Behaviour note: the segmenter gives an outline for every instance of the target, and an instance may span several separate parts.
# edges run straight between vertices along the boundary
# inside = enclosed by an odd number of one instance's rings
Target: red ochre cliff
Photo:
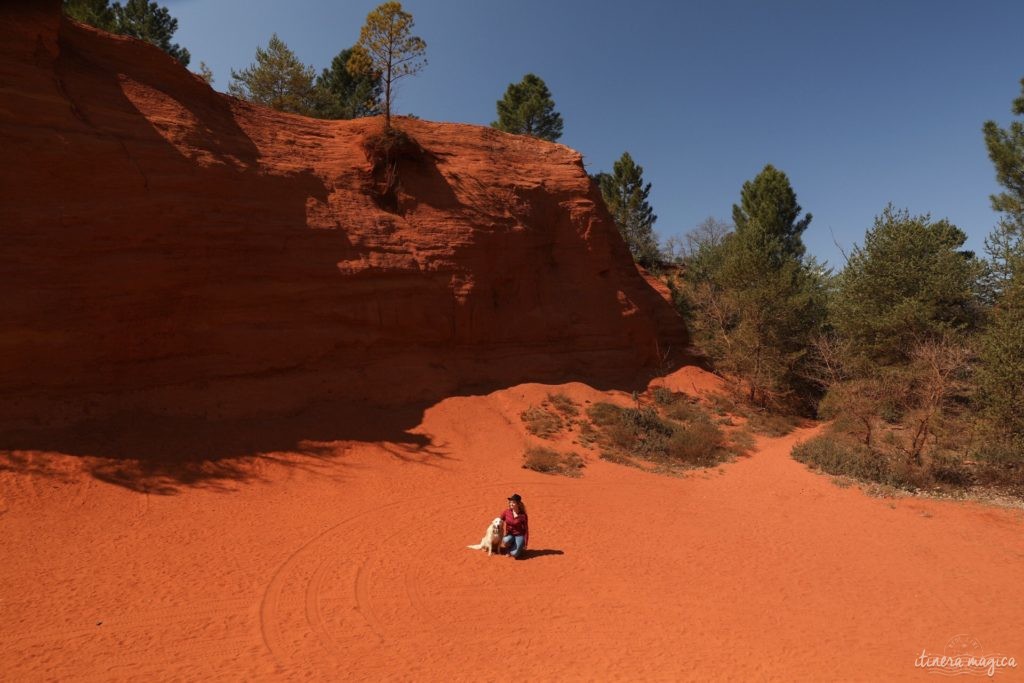
[[[576,151],[559,145],[477,126],[399,119],[415,146],[397,162],[397,190],[383,198],[364,146],[382,120],[322,121],[276,112],[219,94],[158,49],[137,40],[107,34],[60,17],[59,4],[21,2],[0,8],[0,201],[3,254],[0,283],[0,427],[48,426],[119,413],[231,418],[298,411],[321,399],[397,404],[526,381],[618,381],[679,356],[688,341],[682,321],[636,270]]]

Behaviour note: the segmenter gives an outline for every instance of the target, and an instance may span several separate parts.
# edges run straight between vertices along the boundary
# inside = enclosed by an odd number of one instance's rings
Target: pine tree
[[[929,215],[914,216],[889,204],[875,220],[874,225],[866,234],[863,247],[855,247],[839,279],[831,319],[842,337],[851,341],[856,353],[873,364],[883,366],[907,365],[916,346],[968,330],[976,324],[979,316],[976,283],[982,271],[982,265],[972,252],[962,249],[967,235],[946,220],[933,221]]]
[[[152,43],[174,57],[186,67],[191,62],[188,50],[170,41],[177,29],[177,20],[171,16],[168,9],[153,2],[142,0],[127,0],[124,6],[117,1],[111,6],[108,0],[64,0],[63,4],[65,13],[72,18],[104,30],[123,35],[128,35]]]
[[[1007,129],[1002,129],[993,121],[986,122],[983,129],[990,158],[995,166],[997,179],[1006,191],[991,197],[993,208],[1003,214],[996,228],[986,241],[993,284],[991,291],[995,302],[991,312],[991,321],[979,340],[981,362],[976,373],[981,408],[998,439],[999,448],[1019,461],[1024,459],[1024,317],[1024,121],[1012,121]],[[1021,79],[1022,93],[1013,103],[1012,110],[1016,116],[1024,116],[1024,79]]]
[[[199,66],[199,70],[197,73],[207,84],[212,86],[214,82],[214,75],[212,71],[205,62],[201,61]]]
[[[651,185],[643,182],[643,168],[635,163],[628,152],[624,152],[619,160],[613,163],[613,174],[601,173],[598,177],[599,186],[606,205],[612,216],[635,261],[646,268],[656,266],[662,259],[653,228],[656,218],[648,201]]]
[[[304,65],[275,33],[271,38],[266,49],[256,47],[256,62],[240,72],[231,70],[232,81],[227,91],[232,95],[282,111],[307,115],[312,115],[314,106],[314,70],[312,66]]]
[[[116,32],[113,9],[109,5],[109,0],[63,0],[63,9],[65,14],[74,20],[111,32]]]
[[[995,305],[1012,279],[1018,263],[1024,262],[1024,232],[1012,218],[1005,216],[999,219],[994,229],[984,239],[984,249],[987,257],[984,262],[984,272],[979,283],[979,292],[982,303],[989,307]]]
[[[810,214],[800,218],[801,209],[785,174],[769,165],[753,180],[743,184],[740,204],[733,207],[735,230],[723,238],[703,243],[687,258],[688,289],[686,298],[696,335],[719,369],[739,380],[746,387],[748,401],[765,406],[798,403],[806,399],[809,389],[805,380],[808,348],[824,321],[827,271],[811,259],[805,259],[801,235],[811,221]]]
[[[762,251],[766,257],[780,261],[790,258],[802,258],[805,252],[801,236],[812,220],[811,213],[799,218],[802,209],[796,200],[796,196],[785,173],[768,164],[754,180],[745,182],[741,190],[741,205],[733,205],[733,218],[736,234],[748,243]]]
[[[190,59],[189,51],[175,43],[171,43],[171,38],[177,29],[177,20],[171,16],[168,10],[154,2],[146,2],[146,0],[127,0],[126,4],[114,3],[115,33],[132,36],[152,43],[180,61],[184,66],[188,66]]]
[[[315,82],[318,93],[316,109],[316,116],[328,119],[350,119],[378,115],[381,111],[382,84],[380,74],[370,71],[363,71],[353,75],[348,68],[348,62],[356,48],[347,48],[333,58],[330,68],[325,68]]]
[[[400,3],[392,1],[383,3],[368,14],[354,52],[345,64],[355,78],[365,78],[369,74],[380,74],[384,90],[385,129],[391,129],[391,114],[395,81],[418,73],[427,63],[425,58],[426,44],[420,37],[411,35],[414,24],[412,15],[404,11]]]
[[[490,125],[505,132],[528,135],[550,141],[555,141],[561,137],[563,130],[563,121],[561,115],[553,109],[555,104],[543,79],[529,72],[523,78],[521,82],[509,85],[502,99],[497,102],[498,120]]]
[[[976,371],[980,405],[1004,452],[1014,453],[1017,460],[1024,460],[1024,369],[1024,269],[1018,268],[992,312],[992,321],[979,340],[980,363]]]
[[[984,136],[989,155],[996,169],[997,180],[1007,190],[991,197],[993,209],[1002,213],[1016,225],[1017,230],[1024,230],[1024,121],[1012,121],[1007,129],[1002,129],[993,121],[987,121],[983,127]],[[1015,115],[1024,116],[1024,79],[1021,79],[1022,94],[1013,101],[1012,110]]]

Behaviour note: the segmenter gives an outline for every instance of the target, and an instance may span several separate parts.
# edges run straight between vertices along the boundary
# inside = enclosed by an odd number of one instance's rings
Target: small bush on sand
[[[699,399],[680,393],[675,393],[663,387],[657,387],[652,390],[652,395],[655,404],[666,418],[682,422],[687,422],[697,420],[708,420],[707,414],[700,408]]]
[[[797,460],[832,475],[853,477],[862,481],[874,482],[904,489],[915,489],[923,482],[906,464],[881,452],[875,451],[858,442],[840,438],[830,434],[826,434],[797,445],[792,452],[792,456]]]
[[[537,472],[575,477],[580,477],[585,463],[581,457],[574,453],[560,453],[554,450],[544,447],[535,446],[528,449],[525,454],[523,467]]]
[[[728,414],[735,414],[741,412],[739,409],[735,400],[728,396],[720,394],[711,394],[708,396],[713,412],[717,415],[722,416]]]
[[[704,415],[687,412],[693,419],[685,423],[661,417],[654,407],[625,408],[608,403],[597,403],[586,411],[598,435],[595,440],[602,448],[602,458],[614,461],[631,458],[637,458],[663,466],[710,467],[724,460],[730,455],[724,433]]]
[[[932,479],[941,484],[945,484],[957,487],[966,487],[971,485],[975,478],[970,468],[958,457],[947,455],[934,455],[928,464],[928,473]]]
[[[710,422],[709,416],[695,403],[685,399],[675,401],[670,405],[666,406],[664,411],[667,418],[681,422]]]
[[[563,415],[570,418],[579,415],[578,405],[567,396],[559,393],[560,394],[548,394],[547,400],[553,408]]]
[[[1001,489],[1012,495],[1024,499],[1024,463],[1001,459],[992,459],[990,460],[983,460],[975,464],[973,472],[976,483],[982,486]]]
[[[750,414],[748,420],[749,427],[753,432],[773,437],[779,437],[790,433],[799,424],[800,418],[795,416],[761,411],[757,411]]]
[[[605,402],[600,402],[590,406],[587,410],[587,415],[594,425],[598,427],[606,427],[616,423],[618,421],[621,408],[613,404]]]
[[[917,418],[917,424],[912,422],[894,426],[874,417],[865,429],[862,422],[844,420],[838,415],[825,433],[794,448],[792,454],[795,459],[834,475],[848,476],[866,483],[944,496],[988,498],[992,496],[1024,499],[1024,464],[1018,452],[1005,453],[986,439],[986,434],[972,431],[961,415],[951,411],[934,425],[923,425],[924,416],[908,412],[908,419]],[[930,430],[926,448],[914,447],[920,440],[918,434],[926,427]]]
[[[745,430],[731,432],[729,436],[730,437],[729,450],[735,455],[741,455],[749,453],[755,449],[756,444],[754,436]]]
[[[675,431],[672,426],[660,419],[656,411],[652,408],[622,408],[620,412],[618,423],[612,426],[611,430],[616,442],[631,452],[653,459],[666,452],[669,441]]]
[[[528,432],[533,435],[542,438],[549,439],[562,429],[563,425],[562,419],[557,415],[541,407],[531,406],[520,414],[520,418],[524,423]]]
[[[676,429],[670,439],[667,448],[667,456],[671,459],[702,467],[711,467],[719,463],[722,459],[722,450],[724,443],[723,435],[720,429],[708,421],[699,421]]]
[[[651,393],[655,403],[661,406],[666,406],[675,402],[677,395],[666,387],[654,387]]]

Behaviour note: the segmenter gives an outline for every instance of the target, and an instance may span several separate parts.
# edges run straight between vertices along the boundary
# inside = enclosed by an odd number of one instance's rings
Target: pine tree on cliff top
[[[316,82],[317,94],[316,115],[322,118],[333,119],[350,119],[377,115],[382,112],[382,94],[383,86],[380,73],[370,71],[364,71],[354,74],[348,70],[348,62],[354,53],[356,48],[347,48],[333,58],[330,68],[324,68]]]
[[[635,261],[646,268],[650,268],[661,262],[661,255],[653,229],[653,225],[657,218],[647,200],[652,186],[643,182],[643,168],[636,164],[628,152],[624,152],[618,161],[614,162],[612,174],[603,173],[598,176],[599,186],[606,205],[612,216]]]
[[[63,10],[66,15],[75,20],[110,32],[116,32],[113,9],[109,6],[109,0],[63,0]]]
[[[314,106],[314,67],[303,64],[277,35],[273,34],[266,49],[256,47],[256,62],[240,72],[231,71],[232,80],[228,89],[229,94],[282,111],[307,115],[312,114]]]
[[[395,94],[394,85],[399,79],[416,74],[427,64],[425,57],[426,44],[420,37],[411,35],[414,22],[412,15],[404,11],[399,2],[385,2],[369,13],[353,53],[347,62],[347,67],[353,76],[362,77],[369,73],[380,74],[384,89],[385,129],[391,129],[391,111]]]
[[[529,72],[523,78],[521,82],[509,85],[502,99],[497,102],[498,120],[490,125],[505,132],[528,135],[550,141],[555,141],[562,136],[563,124],[561,115],[554,110],[554,102],[544,80]]]
[[[191,60],[188,50],[170,41],[177,29],[177,20],[169,14],[169,10],[153,2],[142,0],[129,0],[123,5],[117,1],[111,6],[108,0],[63,0],[64,13],[76,20],[117,34],[128,35],[152,43],[177,59],[186,67]]]
[[[170,41],[177,28],[178,21],[171,16],[168,10],[154,2],[146,2],[146,0],[127,0],[126,4],[114,3],[113,8],[117,33],[132,36],[155,44],[187,67],[190,61],[190,55],[188,50]]]

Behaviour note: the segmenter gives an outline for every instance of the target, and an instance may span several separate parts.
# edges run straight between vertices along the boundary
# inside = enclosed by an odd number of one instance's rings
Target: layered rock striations
[[[322,121],[275,112],[219,94],[154,46],[84,27],[61,17],[58,2],[6,4],[0,24],[0,236],[3,246],[0,285],[0,418],[4,425],[52,424],[121,411],[223,417],[294,411],[322,399],[397,403],[521,381],[608,380],[660,364],[687,345],[681,320],[638,273],[584,169],[580,154],[560,145],[474,126],[401,119],[399,125],[413,141],[376,166],[367,141],[380,131],[382,120]]]

